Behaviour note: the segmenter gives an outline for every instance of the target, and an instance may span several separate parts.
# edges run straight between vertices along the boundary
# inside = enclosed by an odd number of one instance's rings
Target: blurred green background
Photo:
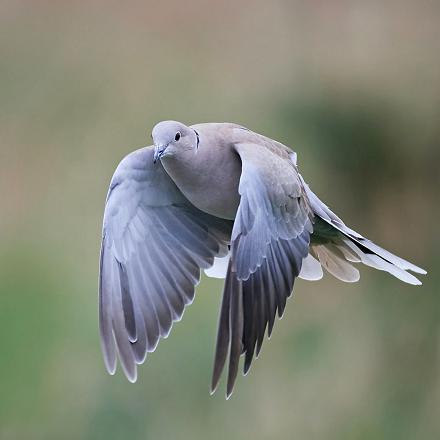
[[[440,439],[440,318],[439,274],[440,106],[440,3],[435,1],[363,2],[332,1],[110,2],[27,1],[0,1],[0,351],[0,439],[325,439]],[[97,323],[97,275],[103,205],[109,181],[119,159],[136,148],[149,143],[151,127],[161,119],[176,119],[187,123],[233,121],[288,144],[296,150],[302,174],[315,190],[349,225],[380,244],[429,270],[422,287],[408,286],[383,273],[364,268],[359,284],[349,285],[327,276],[316,284],[299,280],[285,315],[247,377],[240,377],[232,399],[224,401],[224,383],[212,398],[208,393],[222,283],[203,278],[195,301],[179,324],[139,370],[139,381],[131,386],[119,371],[114,378],[105,373],[99,346]]]

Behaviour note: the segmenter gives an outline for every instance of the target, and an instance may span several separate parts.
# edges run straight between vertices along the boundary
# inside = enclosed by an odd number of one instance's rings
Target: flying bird
[[[357,282],[360,274],[355,264],[361,263],[386,272],[409,284],[422,284],[411,272],[426,274],[425,270],[387,251],[351,229],[314,194],[299,172],[295,153],[283,144],[238,125],[230,123],[206,123],[188,126],[176,121],[162,121],[152,131],[153,146],[141,148],[125,157],[118,166],[112,178],[105,205],[100,262],[99,293],[99,320],[101,343],[105,365],[110,375],[116,372],[117,356],[128,381],[136,382],[138,365],[144,362],[148,353],[154,351],[160,339],[168,336],[174,321],[180,321],[186,306],[192,302],[203,269],[208,275],[225,279],[218,326],[211,390],[215,391],[224,368],[228,362],[227,397],[231,395],[238,372],[240,356],[244,357],[244,374],[248,372],[254,357],[258,356],[266,333],[270,337],[276,316],[282,317],[296,278],[319,280],[323,275],[323,269],[342,281]]]

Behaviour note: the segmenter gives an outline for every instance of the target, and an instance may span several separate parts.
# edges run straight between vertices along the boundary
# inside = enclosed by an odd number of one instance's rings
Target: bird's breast
[[[241,172],[241,163],[239,157],[231,149],[224,148],[217,151],[206,151],[202,149],[196,152],[190,152],[183,160],[170,157],[162,162],[165,169],[187,199],[200,210],[215,216],[233,220],[236,214],[240,200],[238,188]]]

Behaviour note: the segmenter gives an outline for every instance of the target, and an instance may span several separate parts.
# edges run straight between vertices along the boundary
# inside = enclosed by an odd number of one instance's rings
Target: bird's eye
[[[179,132],[178,131],[175,135],[175,141],[179,141],[181,137],[181,133]]]

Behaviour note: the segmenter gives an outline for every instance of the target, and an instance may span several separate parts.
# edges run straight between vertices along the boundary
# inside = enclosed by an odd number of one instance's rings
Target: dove
[[[226,397],[230,398],[243,357],[243,374],[247,373],[254,358],[258,357],[265,337],[270,337],[277,316],[282,317],[296,279],[317,280],[323,278],[323,269],[341,281],[354,282],[359,280],[358,263],[389,273],[407,284],[422,284],[412,273],[426,274],[425,270],[387,251],[348,227],[309,187],[298,170],[296,153],[281,143],[233,123],[205,123],[188,126],[176,121],[163,121],[154,126],[152,133],[153,145],[132,152],[121,161],[112,177],[106,200],[103,222],[99,283],[99,323],[101,343],[106,370],[111,374],[115,373],[118,358],[128,381],[136,382],[137,368],[157,346],[160,339],[168,337],[174,322],[181,320],[185,307],[192,303],[203,270],[209,276],[225,278],[219,318],[211,388],[212,393],[216,390],[224,368],[227,363]]]

